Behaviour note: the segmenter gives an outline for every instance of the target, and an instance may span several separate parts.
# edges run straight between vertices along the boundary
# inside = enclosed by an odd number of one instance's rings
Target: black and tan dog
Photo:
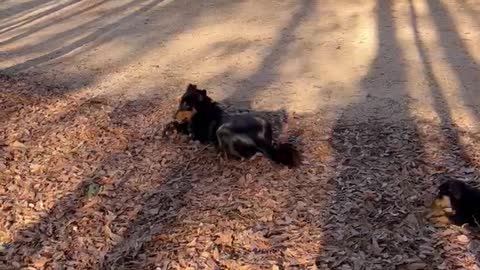
[[[174,128],[178,131],[185,134],[189,134],[193,140],[197,140],[203,143],[214,144],[222,151],[231,157],[238,158],[249,158],[258,152],[262,153],[273,161],[287,166],[292,167],[299,165],[300,161],[300,156],[298,151],[290,144],[286,143],[278,144],[274,144],[272,136],[272,128],[270,123],[264,119],[250,114],[238,114],[232,115],[227,113],[215,102],[211,98],[207,96],[206,90],[198,89],[196,85],[189,84],[180,101],[179,107],[175,115],[175,121],[170,124],[170,128]]]
[[[457,225],[469,224],[469,225],[477,227],[480,223],[480,190],[473,187],[462,181],[454,179],[447,179],[439,186],[439,191],[432,205],[434,219],[441,223],[453,223]]]

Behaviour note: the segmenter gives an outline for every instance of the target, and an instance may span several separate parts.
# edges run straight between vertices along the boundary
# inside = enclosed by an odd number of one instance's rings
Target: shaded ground
[[[480,29],[478,1],[291,1],[263,2],[253,1],[90,1],[0,0],[0,69],[0,101],[0,269],[19,269],[229,269],[477,269],[480,243],[471,231],[453,226],[437,227],[427,219],[427,206],[438,183],[438,175],[448,174],[469,181],[478,181],[478,45]],[[283,169],[261,158],[244,162],[222,161],[212,149],[188,142],[183,138],[161,139],[160,131],[175,109],[175,98],[189,81],[207,88],[215,99],[260,111],[268,118],[284,119],[283,128],[275,131],[281,139],[292,138],[304,154],[305,163],[297,170]]]

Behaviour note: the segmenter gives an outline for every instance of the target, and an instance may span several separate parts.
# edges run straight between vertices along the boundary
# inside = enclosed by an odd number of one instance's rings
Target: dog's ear
[[[207,96],[207,91],[205,90],[198,90],[199,94],[200,92],[200,97],[201,101],[204,101],[209,103],[213,101],[212,100],[211,98]]]
[[[193,84],[189,84],[187,87],[187,91],[186,89],[187,92],[192,92],[197,90],[197,86]]]

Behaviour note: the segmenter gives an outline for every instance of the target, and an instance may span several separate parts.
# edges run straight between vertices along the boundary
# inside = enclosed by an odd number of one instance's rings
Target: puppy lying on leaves
[[[472,226],[479,226],[480,218],[480,190],[470,186],[464,182],[452,179],[449,179],[439,186],[439,192],[432,205],[433,214],[432,215],[435,220],[440,223],[447,223],[451,222],[458,225],[468,224]]]
[[[206,90],[198,89],[196,85],[189,84],[180,101],[179,107],[175,115],[175,121],[169,124],[166,128],[174,129],[181,133],[188,134],[195,140],[216,145],[223,152],[230,157],[241,159],[242,158],[250,158],[258,152],[262,153],[271,160],[277,163],[292,167],[299,165],[300,161],[300,153],[290,144],[286,143],[278,144],[274,144],[272,137],[272,128],[269,122],[261,118],[248,114],[231,115],[227,113],[215,102],[207,95]]]

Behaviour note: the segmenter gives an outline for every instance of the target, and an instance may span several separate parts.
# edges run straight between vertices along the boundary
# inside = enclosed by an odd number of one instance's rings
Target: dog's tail
[[[301,162],[301,157],[299,152],[292,144],[288,143],[281,143],[273,145],[265,142],[258,142],[257,145],[261,152],[265,154],[268,158],[277,163],[287,166],[291,168],[299,166]]]

